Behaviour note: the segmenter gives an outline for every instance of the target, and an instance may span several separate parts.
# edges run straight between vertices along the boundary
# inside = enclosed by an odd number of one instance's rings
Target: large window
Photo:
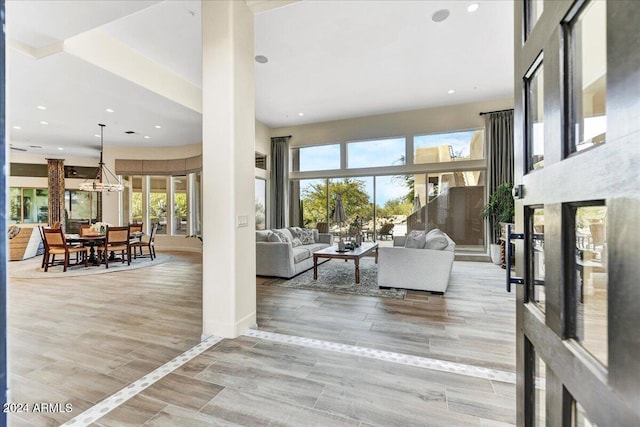
[[[403,236],[411,230],[428,230],[438,227],[448,234],[456,243],[457,250],[485,251],[485,228],[481,210],[485,203],[486,168],[484,164],[485,152],[483,128],[445,133],[416,135],[408,139],[404,137],[341,142],[332,146],[331,168],[339,168],[337,173],[319,163],[316,167],[303,171],[295,166],[303,163],[301,158],[292,160],[291,185],[290,224],[325,230],[337,236],[360,237],[366,240],[376,240],[382,245],[392,245],[394,236]],[[334,221],[334,207],[338,195],[341,196],[346,215],[345,221]],[[291,149],[295,157],[312,147],[304,147]],[[452,164],[443,170],[443,163]],[[363,176],[352,176],[363,171]],[[318,169],[316,174],[307,173]]]
[[[65,197],[66,232],[79,234],[80,224],[91,224],[102,220],[100,208],[102,193],[77,190],[65,190]]]
[[[9,190],[9,219],[11,223],[48,223],[48,189],[43,189],[29,188],[11,187]]]
[[[188,210],[187,187],[187,177],[183,175],[181,176],[175,176],[171,177],[173,193],[174,219],[173,217],[173,235],[187,235],[188,231]]]
[[[325,145],[305,147],[295,148],[292,149],[292,170],[301,172],[310,171],[331,170],[340,169],[340,144],[332,144],[330,145]]]
[[[470,131],[446,133],[442,134],[420,135],[414,137],[414,163],[419,164],[436,163],[454,161],[472,160],[484,158],[484,139],[482,130],[470,130]]]
[[[402,165],[406,164],[405,147],[405,138],[395,138],[391,139],[383,139],[377,140],[349,142],[347,145],[347,167],[351,169],[354,168],[363,168],[387,166]]]
[[[149,218],[152,224],[158,223],[157,234],[167,234],[167,204],[168,200],[167,193],[167,176],[151,176],[149,179],[150,184],[149,195]]]

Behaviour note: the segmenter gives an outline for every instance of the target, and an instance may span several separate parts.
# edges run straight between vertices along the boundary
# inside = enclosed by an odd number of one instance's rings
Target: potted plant
[[[501,223],[509,223],[513,222],[514,212],[514,202],[511,190],[511,184],[506,182],[496,188],[489,198],[489,202],[483,207],[482,212],[483,217],[490,219],[493,227],[491,234],[492,242],[490,247],[491,251],[491,260],[496,264],[501,264],[500,245]]]

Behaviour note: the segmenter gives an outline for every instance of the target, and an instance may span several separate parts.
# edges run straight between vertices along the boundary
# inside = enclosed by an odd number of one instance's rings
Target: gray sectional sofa
[[[429,291],[436,293],[444,293],[447,288],[454,260],[455,244],[447,234],[438,229],[433,229],[429,233],[419,232],[412,232],[406,236],[394,236],[394,247],[379,247],[378,262],[378,287],[402,288]]]
[[[332,235],[320,233],[315,229],[309,230],[296,227],[256,231],[256,274],[260,276],[272,276],[286,278],[290,278],[313,267],[313,252],[329,247],[332,243]]]

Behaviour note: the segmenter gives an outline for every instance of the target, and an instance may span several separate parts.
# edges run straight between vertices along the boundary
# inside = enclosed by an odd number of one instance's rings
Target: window
[[[531,246],[529,249],[532,262],[532,276],[530,281],[531,287],[529,290],[530,300],[543,312],[545,312],[546,299],[544,283],[545,285],[545,262],[544,239],[544,208],[537,208],[532,210],[529,216],[530,228],[530,233],[532,233]]]
[[[25,188],[15,187],[9,188],[9,221],[12,223],[48,223],[48,189]]]
[[[569,153],[576,152],[605,142],[607,126],[606,105],[607,56],[606,45],[606,2],[600,1],[591,1],[569,25],[569,50],[571,57],[569,63],[570,85],[572,97],[570,101],[571,107],[572,125],[569,132],[570,138]]]
[[[187,175],[182,175],[180,176],[175,176],[171,177],[173,193],[174,216],[173,221],[173,235],[188,235],[188,209],[187,186]]]
[[[65,190],[65,197],[66,232],[78,234],[81,224],[91,224],[102,220],[100,208],[102,193],[77,190]]]
[[[347,168],[364,168],[401,165],[406,165],[405,146],[405,138],[395,138],[391,139],[387,139],[351,142],[347,143]]]
[[[256,230],[264,230],[266,227],[266,180],[257,178],[255,180],[255,216]]]
[[[526,0],[525,5],[525,17],[526,23],[527,35],[531,34],[531,32],[538,20],[542,14],[544,6],[544,0]]]
[[[331,145],[325,145],[305,147],[295,148],[292,149],[292,170],[301,172],[310,171],[331,170],[340,169],[340,144],[333,144]]]
[[[163,176],[151,176],[149,180],[150,184],[149,195],[149,218],[152,224],[158,223],[157,234],[167,234],[167,177]]]
[[[544,92],[543,85],[544,81],[543,66],[541,62],[534,70],[531,76],[527,79],[526,86],[527,90],[525,94],[526,101],[527,143],[527,170],[529,171],[544,167]]]
[[[427,135],[414,136],[414,164],[421,164],[480,159],[484,158],[484,138],[482,129],[469,131]]]
[[[202,234],[202,220],[201,222],[202,214],[202,172],[196,172],[198,173],[191,174],[193,182],[193,192],[192,190],[193,198],[192,211],[193,225],[192,230],[193,234],[200,235]]]

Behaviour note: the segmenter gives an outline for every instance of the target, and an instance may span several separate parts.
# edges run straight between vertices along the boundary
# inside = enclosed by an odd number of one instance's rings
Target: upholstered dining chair
[[[124,263],[126,257],[127,264],[130,265],[131,259],[131,251],[129,230],[128,226],[117,227],[107,226],[104,244],[98,247],[98,252],[102,254],[100,261],[105,261],[105,268],[109,268],[109,252],[120,252],[121,256],[121,262]]]
[[[137,254],[136,249],[139,248],[140,250],[140,256],[142,256],[142,248],[146,247],[149,252],[149,256],[152,260],[156,258],[156,255],[154,243],[156,232],[157,234],[158,224],[154,223],[151,230],[151,235],[150,233],[149,238],[146,242],[141,239],[139,241],[131,243],[131,246],[133,253],[134,258],[137,258]]]
[[[80,224],[79,233],[79,234],[81,237],[85,236],[89,234],[91,229],[91,224]]]
[[[46,273],[49,267],[54,265],[56,263],[55,258],[56,255],[64,255],[63,266],[63,271],[66,272],[69,264],[70,253],[81,254],[86,268],[87,266],[88,252],[88,248],[82,247],[74,247],[67,245],[63,230],[59,228],[55,229],[51,228],[42,228],[41,230],[43,234],[45,245],[45,251],[46,261],[44,264],[44,269]],[[77,261],[75,265],[79,264],[78,258]]]
[[[139,236],[134,236],[135,233],[142,233],[143,231],[143,223],[135,223],[133,224],[129,224],[130,244],[132,245],[132,249],[134,257],[135,259],[136,253],[136,249],[139,248],[140,250],[140,255],[142,255],[142,249],[140,246],[134,247],[133,244],[141,241],[141,237]]]

